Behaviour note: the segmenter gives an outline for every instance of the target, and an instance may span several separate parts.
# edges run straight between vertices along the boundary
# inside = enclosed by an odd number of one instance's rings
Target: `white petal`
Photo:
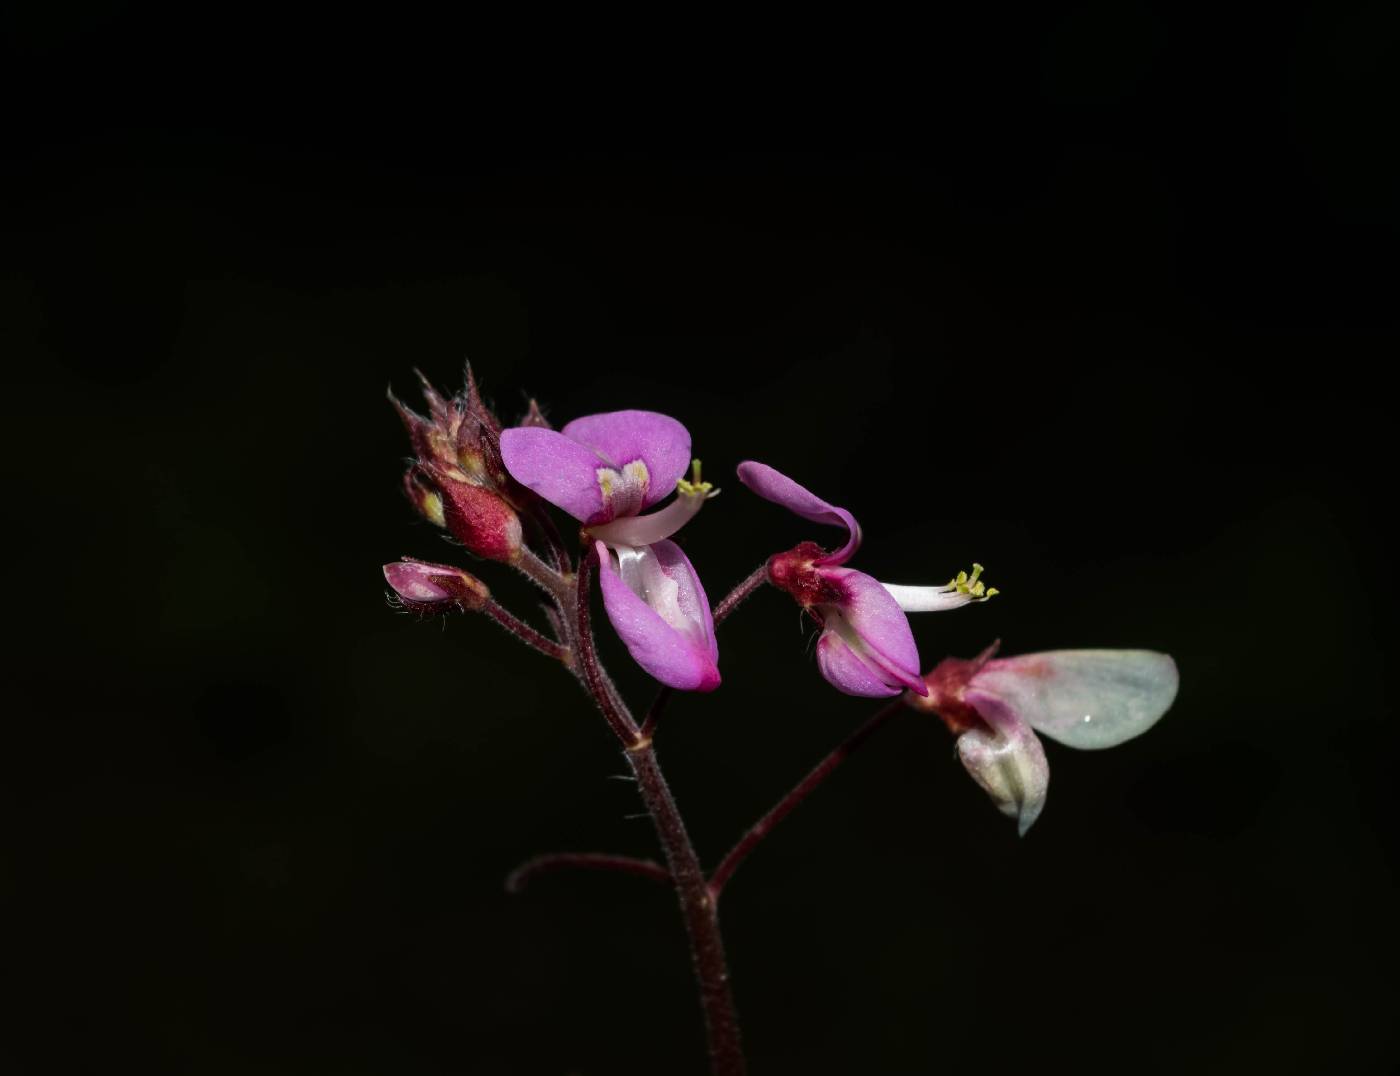
[[[955,609],[980,599],[947,587],[915,586],[891,584],[882,582],[881,586],[894,597],[900,608],[906,612],[934,612]]]
[[[1017,715],[1036,730],[1068,746],[1083,749],[1102,749],[1122,743],[1149,729],[1171,706],[1179,686],[1175,662],[1166,654],[1137,650],[1075,650],[1037,653],[989,662],[971,681],[976,690],[1000,698]]]

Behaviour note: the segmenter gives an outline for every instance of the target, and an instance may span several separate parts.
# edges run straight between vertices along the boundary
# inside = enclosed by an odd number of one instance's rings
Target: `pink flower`
[[[989,794],[1001,813],[1017,820],[1022,836],[1041,814],[1048,788],[1049,766],[1036,732],[1074,748],[1092,750],[1115,746],[1146,732],[1173,703],[1178,687],[1178,672],[1170,655],[1140,650],[1077,650],[1044,652],[993,661],[997,643],[974,660],[945,659],[925,679],[925,697],[905,696],[912,707],[938,713],[957,737],[958,755],[973,779]]]
[[[627,410],[581,417],[557,432],[534,425],[505,429],[500,436],[501,457],[511,477],[584,524],[599,556],[601,590],[608,617],[638,664],[660,682],[681,690],[710,691],[720,684],[711,610],[703,588],[688,558],[669,538],[694,516],[711,493],[711,484],[699,482],[699,461],[694,461],[694,481],[683,479],[691,464],[689,432],[675,419],[654,412]],[[640,515],[675,490],[678,496],[666,507],[647,515]]]
[[[948,610],[993,596],[996,592],[978,581],[979,566],[970,578],[963,574],[943,588],[883,584],[867,574],[843,566],[855,553],[863,539],[859,525],[847,510],[828,504],[783,474],[762,463],[747,460],[738,466],[738,478],[752,491],[810,521],[846,528],[847,540],[834,554],[809,541],[769,559],[768,580],[791,595],[824,626],[817,648],[818,665],[824,677],[839,690],[851,695],[875,697],[895,695],[906,688],[920,695],[926,694],[917,649],[905,612]]]

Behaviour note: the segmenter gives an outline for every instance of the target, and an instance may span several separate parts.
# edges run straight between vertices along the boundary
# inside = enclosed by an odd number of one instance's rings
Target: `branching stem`
[[[570,667],[573,665],[573,654],[569,648],[546,637],[491,599],[483,608],[484,612],[519,640],[539,652]]]
[[[902,698],[896,698],[878,711],[830,753],[782,799],[751,827],[724,858],[711,876],[709,886],[716,901],[737,868],[777,824],[786,817],[840,765],[893,717],[906,708]]]

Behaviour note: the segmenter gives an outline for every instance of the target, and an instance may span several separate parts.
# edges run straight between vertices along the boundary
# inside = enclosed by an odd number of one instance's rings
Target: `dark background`
[[[606,731],[573,682],[480,620],[418,624],[387,609],[378,566],[398,556],[453,557],[397,489],[407,443],[383,396],[387,383],[411,394],[414,365],[450,389],[466,356],[508,420],[535,394],[556,419],[631,406],[676,414],[724,492],[683,534],[714,601],[770,552],[821,533],[747,494],[731,476],[740,458],[767,460],[858,515],[868,535],[856,565],[889,580],[937,582],[977,558],[1004,596],[956,615],[914,621],[926,665],[1003,637],[1007,651],[1111,645],[1171,651],[1183,675],[1176,707],[1148,736],[1107,754],[1051,747],[1048,809],[1023,841],[964,775],[940,724],[911,715],[878,738],[781,829],[728,890],[723,917],[754,1073],[1016,1072],[1045,1065],[1147,1072],[1386,1071],[1396,1052],[1390,499],[1400,174],[1394,155],[1398,25],[1387,5],[1199,17],[1177,7],[1105,3],[1036,17],[757,25],[752,16],[510,22],[492,15],[306,21],[247,11],[200,23],[108,9],[8,19],[3,46],[5,229],[0,278],[13,635],[5,758],[8,969],[27,1001],[4,1045],[13,1071],[257,1073],[700,1073],[704,1043],[674,902],[649,882],[600,875],[554,876],[512,899],[501,879],[531,853],[574,848],[654,855],[653,838]],[[721,630],[722,691],[678,700],[662,729],[659,755],[708,861],[873,707],[823,683],[791,602],[764,592]],[[533,616],[528,587],[482,566],[500,597]],[[639,706],[650,691],[610,638],[613,668]]]

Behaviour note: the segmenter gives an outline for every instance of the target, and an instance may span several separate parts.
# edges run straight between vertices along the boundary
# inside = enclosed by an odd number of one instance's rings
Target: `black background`
[[[747,494],[731,476],[740,458],[767,460],[858,515],[868,537],[855,565],[892,581],[938,581],[977,558],[1004,595],[986,606],[914,622],[926,666],[1001,636],[1008,651],[1124,645],[1171,651],[1183,674],[1177,705],[1150,735],[1107,754],[1048,748],[1054,778],[1045,815],[1021,841],[958,767],[943,727],[911,715],[877,739],[789,821],[735,879],[722,912],[754,1072],[1013,1072],[1046,1065],[1147,1072],[1384,1071],[1395,1056],[1395,987],[1390,470],[1400,176],[1394,154],[1398,26],[1385,5],[1199,17],[1177,7],[1106,3],[1033,18],[755,22],[751,14],[509,20],[492,15],[306,19],[242,10],[218,22],[97,11],[8,20],[4,48],[6,216],[0,280],[14,658],[5,769],[11,975],[24,994],[11,1070],[236,1073],[700,1073],[704,1043],[674,902],[649,882],[601,875],[554,876],[511,898],[501,880],[525,856],[559,848],[654,854],[652,836],[606,731],[573,682],[480,620],[418,624],[387,609],[378,566],[398,556],[453,557],[397,489],[406,443],[383,390],[411,391],[414,365],[451,389],[466,356],[507,420],[535,394],[555,419],[631,406],[679,416],[724,493],[683,534],[713,600],[771,552],[820,533]],[[721,630],[722,691],[678,700],[662,729],[659,755],[708,861],[872,708],[825,685],[791,602],[763,592]],[[534,616],[528,587],[482,566],[502,600]],[[639,705],[649,688],[609,637],[612,666]]]

